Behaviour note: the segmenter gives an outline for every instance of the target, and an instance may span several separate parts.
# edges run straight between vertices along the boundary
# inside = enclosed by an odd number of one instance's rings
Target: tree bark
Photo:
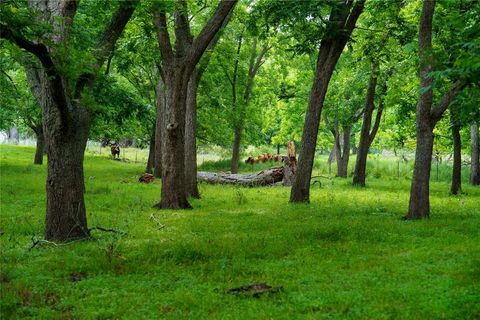
[[[451,194],[456,195],[461,192],[461,142],[460,129],[458,125],[452,123],[452,129],[451,127],[452,132],[453,144],[454,151],[453,164],[452,174],[451,189]]]
[[[200,198],[200,194],[197,185],[197,148],[196,144],[197,110],[197,92],[199,81],[198,73],[194,72],[188,84],[187,94],[186,117],[185,146],[185,181],[186,195],[195,198]]]
[[[471,136],[471,162],[470,183],[473,185],[480,185],[480,167],[479,136],[479,130],[478,123],[474,122],[471,126],[470,134]]]
[[[40,124],[35,131],[36,137],[36,148],[34,160],[34,164],[38,165],[42,165],[43,163],[43,158],[45,150],[45,138],[43,132],[43,128],[41,124]]]
[[[330,79],[337,62],[355,26],[357,20],[363,10],[365,1],[356,1],[351,11],[352,2],[346,2],[333,8],[329,20],[329,24],[327,28],[327,35],[321,42],[316,67],[315,76],[312,87],[304,124],[298,165],[295,179],[291,191],[290,202],[309,202],[310,181],[311,177],[318,132],[321,112]]]

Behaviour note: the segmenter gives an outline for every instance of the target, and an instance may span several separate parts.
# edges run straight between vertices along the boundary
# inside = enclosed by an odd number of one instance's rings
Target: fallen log
[[[198,180],[211,184],[230,184],[246,186],[263,186],[272,185],[283,180],[284,176],[284,167],[273,167],[268,169],[261,171],[257,173],[243,174],[219,173],[211,172],[198,172],[197,177]]]

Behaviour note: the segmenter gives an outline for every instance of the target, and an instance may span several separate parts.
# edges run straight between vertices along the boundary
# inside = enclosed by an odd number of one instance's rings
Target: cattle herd
[[[252,165],[258,163],[265,163],[269,161],[277,162],[284,161],[285,156],[279,155],[272,155],[268,153],[264,154],[262,154],[256,157],[248,157],[245,161],[246,164],[250,164]]]

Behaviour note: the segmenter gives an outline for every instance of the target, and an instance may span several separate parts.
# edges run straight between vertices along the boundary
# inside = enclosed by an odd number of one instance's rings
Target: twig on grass
[[[88,229],[90,231],[97,230],[105,232],[117,233],[118,234],[124,235],[127,233],[121,230],[118,230],[109,228],[105,228],[100,226],[95,226]]]
[[[160,230],[164,228],[165,226],[165,225],[161,223],[158,219],[158,218],[155,217],[153,213],[150,215],[150,219],[154,221],[158,225],[157,230]]]

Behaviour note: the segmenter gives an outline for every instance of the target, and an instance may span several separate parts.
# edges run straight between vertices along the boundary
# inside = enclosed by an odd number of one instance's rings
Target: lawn
[[[159,211],[151,207],[160,197],[160,183],[142,184],[136,181],[144,168],[144,164],[113,161],[104,156],[87,156],[85,162],[86,199],[89,225],[122,230],[125,234],[94,231],[92,240],[59,245],[38,245],[29,251],[33,237],[41,238],[44,226],[46,165],[32,166],[34,149],[27,147],[0,146],[1,230],[0,306],[2,319],[185,319],[393,319],[480,319],[480,188],[473,188],[464,181],[464,194],[456,198],[448,194],[449,186],[445,181],[431,182],[431,218],[423,221],[401,221],[407,209],[410,183],[408,177],[383,174],[368,176],[368,187],[363,189],[350,186],[351,179],[324,179],[312,189],[310,205],[288,205],[289,189],[282,187],[252,188],[200,185],[201,200],[190,200],[195,209],[184,211]],[[273,286],[283,286],[280,291],[256,297],[224,293],[227,289],[255,282],[265,282]]]

